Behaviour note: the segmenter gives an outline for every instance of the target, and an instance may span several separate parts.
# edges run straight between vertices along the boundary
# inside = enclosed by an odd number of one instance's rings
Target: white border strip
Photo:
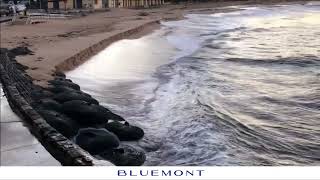
[[[208,179],[231,180],[235,179],[238,180],[253,180],[257,179],[270,180],[302,180],[300,179],[308,180],[320,180],[320,167],[243,167],[206,167],[202,166],[196,167],[197,166],[186,167],[174,166],[136,167],[99,167],[1,167],[0,169],[0,179],[12,179],[44,180],[48,179],[53,180],[57,179],[76,180],[85,180],[89,179],[91,180],[114,179]]]

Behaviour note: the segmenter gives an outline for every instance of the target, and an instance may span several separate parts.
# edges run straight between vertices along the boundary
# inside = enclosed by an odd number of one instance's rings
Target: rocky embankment
[[[122,144],[122,141],[136,141],[140,139],[145,135],[141,128],[131,125],[122,117],[114,113],[106,107],[99,105],[99,102],[90,95],[80,90],[80,86],[76,84],[71,80],[66,78],[65,74],[61,72],[57,72],[53,73],[54,79],[49,81],[49,86],[45,88],[33,84],[31,78],[26,75],[25,71],[28,67],[23,66],[15,61],[15,57],[19,55],[24,55],[32,53],[27,47],[19,47],[9,50],[2,48],[0,54],[8,54],[8,59],[15,65],[11,68],[17,68],[19,73],[24,75],[23,83],[19,83],[18,89],[23,97],[40,116],[52,127],[58,132],[71,141],[76,144],[96,158],[111,161],[113,164],[123,166],[142,165],[146,158],[144,152],[138,150],[131,146]],[[11,78],[15,82],[17,78]]]

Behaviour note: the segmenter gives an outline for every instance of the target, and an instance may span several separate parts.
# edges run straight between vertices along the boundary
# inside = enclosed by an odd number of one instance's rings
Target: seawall
[[[106,161],[101,161],[96,159],[71,141],[59,133],[44,120],[30,104],[31,100],[32,82],[31,78],[27,76],[25,72],[19,68],[17,63],[13,59],[9,57],[7,52],[1,51],[0,60],[0,76],[1,82],[6,96],[11,107],[14,112],[27,122],[28,127],[32,134],[36,137],[52,156],[58,160],[62,165],[73,166],[82,166],[105,165],[113,165]]]
[[[3,88],[11,108],[14,112],[27,122],[30,132],[36,137],[52,156],[58,160],[62,165],[73,166],[83,166],[106,165],[112,165],[110,162],[102,160],[98,160],[67,138],[50,126],[37,112],[30,104],[32,102],[31,93],[33,85],[33,80],[23,69],[22,65],[18,63],[14,58],[10,58],[7,51],[1,51],[0,62],[0,77]],[[124,31],[102,40],[80,51],[71,57],[66,59],[55,67],[56,70],[63,72],[74,69],[102,50],[111,44],[122,39],[125,39],[137,35],[142,32],[147,28],[159,24],[159,20],[155,20],[125,31]]]

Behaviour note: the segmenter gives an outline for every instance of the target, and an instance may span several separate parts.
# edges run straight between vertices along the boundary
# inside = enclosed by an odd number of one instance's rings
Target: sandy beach
[[[2,87],[8,101],[5,105],[9,116],[14,112],[22,117],[4,122],[19,126],[26,120],[30,131],[40,142],[46,159],[54,158],[63,165],[105,165],[130,166],[144,165],[151,166],[166,165],[244,166],[315,165],[319,164],[318,110],[319,42],[315,38],[319,33],[319,3],[304,1],[266,1],[233,1],[170,5],[148,9],[110,9],[68,19],[37,19],[35,24],[16,22],[1,25],[1,59],[0,74]],[[1,122],[6,132],[5,138],[21,135]],[[13,162],[15,157],[9,154],[6,162]],[[34,148],[29,152],[38,154],[38,148]],[[26,141],[17,141],[18,146],[23,145]],[[132,141],[132,144],[121,143],[121,141]],[[23,134],[29,130],[20,128]],[[21,155],[26,156],[27,150]]]
[[[262,3],[258,1],[230,1],[226,2],[215,2],[190,4],[168,5],[159,8],[145,9],[111,9],[105,12],[96,12],[83,17],[66,20],[51,20],[43,23],[24,25],[7,25],[1,24],[1,47],[6,48],[13,48],[19,46],[26,46],[34,52],[33,55],[21,56],[17,58],[18,62],[28,67],[27,73],[34,79],[34,83],[39,85],[46,86],[48,80],[52,79],[51,75],[57,68],[62,71],[70,70],[98,52],[86,52],[85,56],[81,58],[77,63],[65,63],[66,60],[69,59],[79,52],[94,45],[99,43],[104,40],[103,47],[99,47],[97,51],[101,50],[120,38],[109,39],[116,35],[138,27],[141,27],[136,31],[124,34],[121,38],[137,38],[149,33],[160,27],[159,21],[164,20],[175,20],[183,18],[184,14],[192,12],[203,13],[212,13],[224,11],[232,11],[232,8],[216,9],[220,7],[249,4]],[[272,4],[276,1],[270,1],[268,2],[263,2],[263,4]],[[141,16],[142,12],[146,13]],[[285,3],[289,1],[282,1]]]

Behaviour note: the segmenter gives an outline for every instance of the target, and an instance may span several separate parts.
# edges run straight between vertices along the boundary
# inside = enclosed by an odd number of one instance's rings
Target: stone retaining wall
[[[96,159],[95,158],[58,132],[45,121],[31,106],[31,90],[33,85],[32,80],[24,71],[19,68],[20,64],[10,59],[7,53],[1,52],[0,59],[0,77],[3,87],[5,93],[12,110],[28,123],[30,131],[36,136],[41,143],[48,151],[55,158],[63,165],[75,166],[78,165],[82,166],[105,165],[112,165],[110,162]],[[103,40],[83,50],[71,57],[67,59],[62,63],[56,66],[56,70],[61,71],[67,71],[73,69],[87,60],[92,56],[96,54],[112,43],[130,36],[141,31],[147,26],[159,23],[159,20],[155,20],[132,29],[125,31]]]
[[[1,52],[0,59],[0,77],[3,88],[6,95],[9,103],[13,111],[19,115],[23,119],[27,122],[30,130],[38,139],[41,143],[53,157],[57,159],[62,165],[77,166],[107,165],[113,165],[106,161],[102,161],[95,159],[95,158],[58,132],[45,121],[29,104],[31,99],[30,97],[32,82],[30,78],[21,70],[17,66],[16,62],[15,62],[9,58],[7,53]]]

